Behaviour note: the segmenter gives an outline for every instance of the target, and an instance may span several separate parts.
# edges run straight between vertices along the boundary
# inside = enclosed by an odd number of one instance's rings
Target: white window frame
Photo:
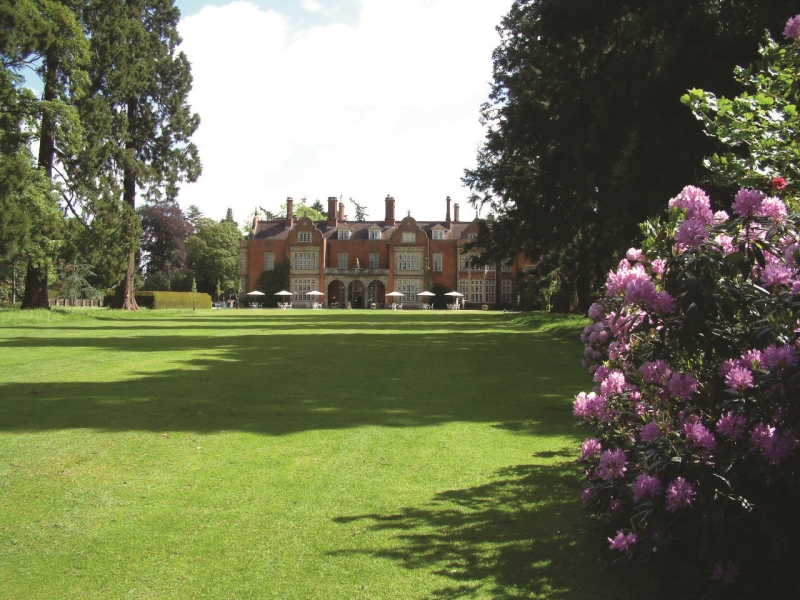
[[[318,252],[296,252],[292,252],[292,269],[297,270],[307,270],[318,269]]]
[[[380,264],[380,253],[374,252],[369,254],[369,268],[379,268]]]
[[[511,272],[512,270],[512,262],[510,259],[509,261],[505,261],[502,265],[502,272]]]
[[[458,283],[458,290],[463,296],[463,301],[468,301],[469,295],[469,279],[460,279]]]
[[[275,262],[275,257],[273,252],[264,252],[264,266],[263,271],[270,271],[274,270]]]
[[[242,272],[246,271],[247,267],[247,253],[245,249],[241,249],[243,250],[240,250],[239,263],[239,271],[243,271]]]
[[[404,302],[416,302],[420,300],[417,295],[421,290],[421,279],[397,279],[397,291],[403,293],[404,295],[401,301]]]
[[[433,253],[433,270],[436,272],[443,272],[443,253]]]
[[[422,254],[419,252],[398,252],[396,254],[395,269],[399,271],[417,271],[421,270],[421,260]]]
[[[470,288],[470,302],[475,303],[484,303],[484,280],[480,279],[473,279],[468,281],[472,282],[471,283]]]
[[[340,240],[349,240],[351,235],[351,230],[349,229],[339,229],[338,232],[337,238]]]
[[[292,278],[291,291],[293,292],[292,301],[316,301],[316,297],[307,295],[309,294],[306,293],[317,289],[317,278]]]
[[[512,300],[512,284],[511,280],[501,280],[501,296],[502,302],[511,304]]]
[[[338,252],[338,269],[349,269],[349,253],[345,252]]]
[[[299,231],[298,234],[298,243],[303,243],[303,244],[312,242],[312,232],[308,231]]]
[[[378,240],[382,239],[382,231],[379,229],[375,228],[373,229],[369,229],[369,239],[372,240]]]
[[[445,231],[443,230],[432,230],[432,239],[435,240],[441,240],[445,239]]]
[[[496,301],[496,281],[492,279],[489,279],[484,281],[485,289],[485,302],[489,304],[494,304]]]
[[[402,232],[402,243],[415,243],[416,241],[416,232]]]
[[[459,255],[459,271],[467,271],[471,269],[469,263],[473,255],[469,253],[464,253]]]

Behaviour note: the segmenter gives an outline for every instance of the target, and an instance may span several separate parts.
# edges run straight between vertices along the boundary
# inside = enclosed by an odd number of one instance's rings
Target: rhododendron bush
[[[738,561],[754,548],[770,553],[793,541],[786,538],[797,524],[800,490],[797,474],[800,463],[800,215],[788,214],[783,200],[747,188],[737,192],[729,212],[712,212],[710,200],[703,190],[689,186],[669,202],[669,216],[645,224],[643,248],[632,250],[608,276],[603,297],[588,311],[593,322],[584,329],[585,362],[596,383],[594,390],[577,395],[573,410],[591,432],[582,445],[580,461],[585,470],[584,504],[616,521],[609,538],[609,549],[644,558],[683,541],[707,562],[710,577],[730,582],[746,567]],[[741,535],[747,530],[747,544],[741,545]]]

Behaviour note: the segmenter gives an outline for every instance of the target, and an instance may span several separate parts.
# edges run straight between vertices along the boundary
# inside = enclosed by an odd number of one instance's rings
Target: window
[[[501,298],[503,303],[511,304],[512,300],[512,282],[509,280],[501,280]]]
[[[377,240],[381,239],[381,233],[382,233],[380,229],[370,229],[369,232],[369,239],[372,240]]]
[[[247,267],[247,254],[246,249],[240,249],[239,266],[239,272],[245,272]]]
[[[443,271],[443,253],[434,253],[433,258],[433,270],[439,272]]]
[[[443,230],[433,230],[432,233],[432,239],[437,240],[441,240],[445,239],[445,231]]]
[[[268,252],[264,254],[264,266],[263,271],[269,271],[274,270],[274,253]]]
[[[469,288],[469,280],[461,279],[463,280],[459,280],[458,290],[464,297],[464,301],[468,300]]]
[[[471,286],[470,301],[474,303],[482,303],[484,296],[484,281],[479,279],[471,280]]]
[[[471,233],[472,234],[468,234],[468,241],[473,241],[477,238],[477,234]]]
[[[421,290],[421,281],[418,279],[401,279],[397,281],[397,291],[402,292],[404,295],[401,301],[406,302],[415,302],[420,299],[416,296]]]
[[[470,262],[472,255],[468,254],[460,254],[459,257],[459,271],[468,271],[470,267]]]
[[[297,278],[292,280],[291,292],[293,292],[292,301],[316,301],[316,296],[310,296],[306,293],[316,289],[317,283],[317,279],[305,279]]]
[[[509,261],[504,262],[502,266],[502,272],[511,272],[512,268],[512,260],[507,260]]]
[[[402,243],[415,243],[416,241],[416,232],[403,232],[402,235]]]
[[[347,269],[348,267],[348,263],[349,257],[348,253],[339,253],[338,256],[338,268],[341,269]]]
[[[491,263],[486,265],[485,270],[487,272],[494,272],[496,269],[496,267],[494,263]]]
[[[318,269],[318,253],[314,252],[292,252],[292,268],[298,270],[303,270]]]
[[[369,268],[379,268],[379,257],[380,257],[379,253],[370,253],[369,258]]]
[[[485,280],[485,302],[493,305],[496,301],[496,284],[495,280]]]
[[[338,239],[342,240],[346,240],[350,239],[350,235],[351,231],[348,229],[339,229],[338,232]]]
[[[421,253],[417,252],[413,253],[396,253],[396,264],[395,268],[398,270],[412,270],[416,271],[421,270]]]
[[[312,233],[309,231],[302,231],[298,233],[298,242],[301,243],[311,243],[312,239]]]
[[[240,277],[239,282],[239,293],[241,294],[245,289],[247,284],[247,280],[246,277]]]

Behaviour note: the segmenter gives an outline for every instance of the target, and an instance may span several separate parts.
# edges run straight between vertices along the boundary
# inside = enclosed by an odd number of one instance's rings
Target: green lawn
[[[474,312],[304,311],[145,311],[135,314],[85,310],[26,313],[0,310],[0,597],[5,598],[503,598],[651,598],[627,569],[612,566],[598,527],[579,507],[580,480],[574,459],[583,433],[573,429],[572,396],[592,385],[580,365],[580,320]]]

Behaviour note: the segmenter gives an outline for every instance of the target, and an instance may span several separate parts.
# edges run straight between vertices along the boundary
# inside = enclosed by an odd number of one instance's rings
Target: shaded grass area
[[[0,585],[6,598],[228,597],[270,598],[641,598],[642,575],[608,568],[604,541],[581,509],[574,457],[581,436],[572,429],[571,397],[588,384],[579,364],[581,323],[545,315],[524,316],[492,313],[405,313],[362,311],[157,311],[134,314],[69,310],[32,313],[0,311]]]

